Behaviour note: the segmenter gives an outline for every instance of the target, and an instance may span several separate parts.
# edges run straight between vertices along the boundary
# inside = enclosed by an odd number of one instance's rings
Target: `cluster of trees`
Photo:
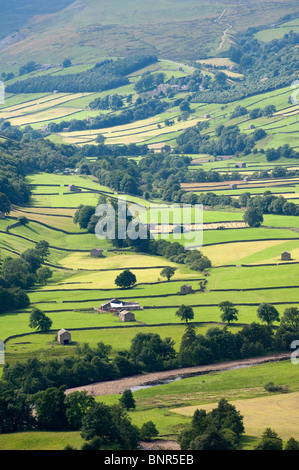
[[[280,320],[279,313],[274,305],[267,303],[263,303],[258,306],[257,312],[257,316],[261,322],[265,322],[269,327],[275,322],[279,322]],[[221,320],[224,322],[230,323],[233,321],[238,319],[238,310],[232,302],[228,301],[222,301],[219,305],[221,312]],[[290,307],[285,310],[282,319],[282,325],[287,323],[296,329],[299,325],[299,310],[295,307]]]
[[[245,431],[242,414],[236,410],[235,406],[230,404],[223,398],[218,402],[218,406],[209,412],[203,409],[197,409],[194,413],[190,425],[184,427],[183,431],[179,432],[178,441],[182,450],[233,450],[237,449],[240,440]]]
[[[30,187],[26,183],[24,179],[25,170],[22,162],[8,151],[0,148],[0,196],[1,194],[0,203],[0,212],[9,213],[11,204],[19,204],[28,203],[31,195]]]
[[[192,270],[201,272],[211,267],[211,262],[209,258],[201,253],[199,250],[191,250],[185,249],[181,243],[175,242],[170,242],[161,238],[160,240],[152,240],[150,244],[150,252],[151,254],[163,256],[164,258],[168,259],[172,262],[188,265]]]
[[[6,257],[3,261],[0,267],[0,313],[6,312],[28,307],[30,303],[29,298],[25,291],[37,284],[45,285],[52,275],[52,271],[46,266],[42,265],[49,253],[49,246],[47,242],[43,240],[36,244],[35,249],[28,249],[21,253],[20,257]]]
[[[79,167],[82,173],[88,172],[90,174],[96,176],[100,184],[107,186],[117,191],[128,193],[134,195],[142,195],[142,192],[140,188],[140,169],[134,160],[119,156],[113,158],[112,156],[103,156],[93,162],[83,161]]]
[[[256,221],[259,222],[257,226],[261,225],[263,221],[263,214],[295,215],[299,215],[298,207],[295,203],[289,202],[282,195],[278,196],[273,195],[271,191],[265,191],[264,194],[256,196],[252,196],[250,192],[242,193],[238,198],[234,198],[228,195],[218,195],[212,192],[197,194],[191,192],[185,193],[186,195],[181,198],[181,202],[196,204],[213,207],[220,206],[231,206],[235,208],[246,207],[245,220],[249,225],[254,226]]]
[[[243,116],[248,114],[250,119],[256,119],[263,116],[267,117],[271,117],[276,111],[276,107],[273,105],[268,105],[264,108],[263,109],[259,108],[255,108],[249,111],[246,107],[239,105],[238,105],[230,115],[230,119],[232,119]]]
[[[271,178],[290,177],[297,176],[299,175],[299,171],[298,170],[288,169],[282,166],[278,166],[270,170],[262,170],[256,171],[252,173],[252,179],[262,179]],[[289,144],[285,144],[287,145],[283,147],[285,147],[289,148]]]
[[[270,450],[274,451],[289,450],[299,450],[299,441],[291,437],[286,443],[283,449],[283,440],[279,436],[276,431],[271,428],[266,428],[264,432],[262,433],[261,438],[257,445],[254,448],[254,450],[263,450],[261,451]]]
[[[9,73],[3,72],[1,74],[1,78],[3,81],[7,81],[13,79],[14,77],[14,73],[12,72],[7,72]]]
[[[299,152],[298,152],[293,149],[287,144],[283,145],[285,146],[281,146],[275,149],[276,148],[268,148],[265,153],[266,153],[266,157],[267,161],[273,161],[277,160],[281,158],[289,158],[298,159],[299,157]]]
[[[205,86],[192,98],[192,102],[211,102],[226,103],[239,100],[249,96],[287,86],[297,78],[298,66],[297,53],[294,54],[294,46],[298,45],[299,34],[292,31],[287,34],[281,39],[277,39],[267,42],[258,41],[253,35],[257,31],[252,28],[244,34],[239,33],[235,39],[235,44],[229,49],[228,54],[229,58],[237,64],[236,71],[244,75],[244,80],[232,83],[228,81],[226,76],[222,71],[218,72],[218,77],[213,80],[206,80]]]
[[[148,145],[144,144],[138,145],[134,143],[118,145],[105,145],[103,141],[97,145],[83,145],[81,148],[81,154],[83,159],[83,156],[89,157],[88,156],[107,158],[112,156],[115,157],[122,156],[126,157],[127,156],[142,156],[146,155],[149,151]],[[87,159],[85,162],[88,163]]]
[[[289,202],[285,199],[282,195],[278,196],[273,195],[271,191],[264,191],[263,195],[257,196],[252,197],[250,193],[243,193],[238,199],[241,207],[253,208],[259,211],[260,213],[265,214],[294,215],[299,215],[299,208],[295,203]]]
[[[0,280],[0,314],[3,313],[12,311],[17,310],[21,308],[25,308],[29,306],[30,302],[29,298],[25,291],[17,286],[13,286],[8,288],[3,286],[2,284],[7,285],[5,282],[4,284],[1,278]]]
[[[165,74],[163,73],[151,73],[149,72],[142,75],[142,78],[135,83],[134,88],[138,94],[154,88],[158,85],[164,83],[165,78]]]
[[[59,145],[53,144],[49,141],[40,137],[38,138],[26,138],[24,133],[19,142],[7,141],[6,144],[0,144],[0,151],[2,146],[4,152],[14,157],[18,163],[20,170],[20,174],[19,179],[24,178],[27,174],[39,171],[51,173],[57,170],[62,171],[66,168],[75,168],[77,164],[81,161],[83,157],[76,147],[71,145]],[[12,169],[7,164],[4,170],[5,172]],[[17,179],[15,176],[13,180]],[[28,184],[26,187],[29,189]]]
[[[237,180],[242,178],[241,174],[237,172],[233,172],[229,174],[227,173],[224,174],[219,172],[215,170],[210,170],[206,171],[202,169],[198,169],[190,171],[189,171],[185,178],[184,182],[198,182],[196,183],[203,182],[201,183],[210,182],[219,182],[224,181]]]
[[[19,70],[19,75],[21,76],[32,72],[37,70],[41,68],[41,65],[37,63],[34,61],[30,61],[20,67]]]
[[[179,364],[184,367],[207,364],[225,360],[232,360],[263,355],[274,351],[278,352],[288,350],[292,341],[296,340],[296,336],[299,330],[299,311],[296,307],[292,307],[285,310],[278,328],[274,331],[269,324],[264,325],[254,322],[248,325],[244,326],[241,330],[234,334],[228,331],[226,326],[222,329],[215,327],[208,330],[205,336],[200,334],[196,335],[196,326],[192,323],[187,323],[185,334],[183,335],[177,359]],[[259,310],[260,314],[268,314],[267,320],[272,315],[271,308],[262,305]]]
[[[101,97],[97,98],[88,105],[90,109],[117,110],[123,107],[124,103],[124,97],[118,94],[114,94],[112,95],[106,95],[105,97]]]
[[[74,74],[60,75],[51,75],[35,76],[28,79],[16,82],[7,86],[7,93],[26,93],[49,92],[56,90],[60,92],[70,93],[91,92],[97,92],[115,88],[129,83],[129,79],[125,76],[157,61],[157,56],[144,56],[143,55],[114,60],[107,60],[97,64],[92,69]]]
[[[265,131],[260,129],[248,135],[241,132],[238,126],[228,126],[220,125],[215,129],[217,139],[211,139],[208,134],[201,134],[202,124],[200,123],[194,126],[189,128],[182,134],[176,140],[177,145],[175,149],[176,153],[208,154],[216,156],[219,155],[247,155],[253,150],[255,143],[266,135]]]
[[[222,450],[239,450],[241,438],[245,431],[244,422],[244,418],[234,405],[230,404],[226,399],[222,398],[218,403],[217,407],[208,412],[204,409],[196,409],[192,417],[191,423],[185,427],[178,435],[178,442],[182,450],[190,450],[194,451],[203,450],[213,451]],[[283,449],[283,441],[275,431],[271,428],[266,428],[262,434],[260,440],[253,450],[299,450],[299,441],[291,437],[286,443]]]
[[[62,132],[65,127],[71,132],[80,130],[99,129],[110,127],[128,124],[135,121],[148,118],[161,113],[171,106],[170,102],[163,101],[156,97],[150,97],[148,98],[138,98],[134,103],[132,107],[124,109],[124,110],[117,114],[101,114],[93,118],[91,122],[88,120],[78,120],[74,119],[70,121],[63,121],[59,123],[50,123],[48,127],[48,132]]]
[[[132,424],[127,412],[128,399],[122,396],[118,404],[110,406],[100,402],[96,402],[94,397],[84,392],[76,391],[65,395],[65,387],[51,387],[31,394],[25,393],[22,388],[17,390],[11,389],[9,385],[1,383],[0,392],[0,413],[1,417],[0,434],[22,431],[79,431],[84,442],[80,450],[95,450],[111,448],[125,450],[136,449],[141,439],[150,439],[158,434],[156,427],[151,421],[144,423],[140,429]],[[73,450],[72,445],[68,445],[65,450]]]

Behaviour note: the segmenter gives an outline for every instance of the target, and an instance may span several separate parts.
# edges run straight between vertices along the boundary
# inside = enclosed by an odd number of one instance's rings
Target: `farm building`
[[[181,286],[180,293],[183,294],[187,294],[192,292],[192,286],[188,284],[184,284],[186,285]]]
[[[79,192],[77,191],[81,192],[81,189],[75,185],[74,184],[70,184],[68,187],[68,190],[72,192],[76,191]]]
[[[0,219],[5,219],[5,213],[1,211],[0,212]]]
[[[98,248],[95,248],[91,250],[90,255],[92,257],[102,257],[103,255],[103,250]]]
[[[180,88],[180,86],[178,85],[173,85],[166,83],[165,83],[158,85],[156,88],[157,92],[160,93],[160,92],[165,93],[167,89],[171,88],[172,89],[176,90]]]
[[[70,332],[64,329],[62,329],[58,331],[58,340],[59,344],[66,345],[70,344],[71,342],[71,336]]]
[[[291,253],[287,251],[286,251],[282,253],[281,254],[281,260],[291,260]]]
[[[210,114],[206,114],[205,113],[204,118],[207,119],[211,118],[211,115]]]
[[[215,161],[221,161],[228,160],[234,157],[232,156],[234,155],[218,155],[215,157]]]
[[[230,184],[229,187],[231,189],[236,189],[237,187],[237,185],[235,184]]]
[[[237,168],[237,167],[241,168],[245,168],[246,167],[246,163],[244,162],[239,162],[241,163],[236,163],[235,167]]]
[[[121,312],[120,310],[119,317],[120,321],[124,322],[135,321],[135,315],[131,312],[127,310],[122,310]]]
[[[104,311],[114,311],[123,310],[124,308],[132,310],[140,310],[140,304],[136,302],[128,302],[119,300],[114,298],[104,304],[101,304],[101,310]]]

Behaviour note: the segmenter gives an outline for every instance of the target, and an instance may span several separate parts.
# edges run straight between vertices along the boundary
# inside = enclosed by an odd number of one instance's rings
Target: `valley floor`
[[[245,359],[237,361],[230,361],[200,366],[182,368],[178,369],[138,375],[117,380],[96,383],[66,390],[66,395],[75,391],[86,391],[94,396],[99,396],[115,394],[121,394],[126,390],[135,387],[139,387],[156,383],[168,379],[174,379],[179,377],[183,378],[188,376],[205,374],[216,371],[221,371],[243,367],[247,367],[264,363],[290,359],[290,353],[281,353],[249,359]]]

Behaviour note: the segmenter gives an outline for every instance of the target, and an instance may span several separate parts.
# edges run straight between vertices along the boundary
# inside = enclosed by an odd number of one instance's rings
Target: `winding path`
[[[223,46],[226,40],[227,35],[230,29],[232,29],[232,25],[231,25],[228,23],[226,23],[227,27],[228,26],[223,33],[220,45],[219,46],[216,50],[216,51],[220,50]],[[222,21],[220,21],[225,14],[227,10],[226,7],[221,14],[215,21],[216,22],[221,23],[219,24],[224,24]]]
[[[85,391],[89,394],[95,396],[100,396],[114,394],[121,394],[127,389],[139,386],[147,385],[167,379],[174,379],[179,377],[184,378],[194,375],[206,374],[212,372],[228,370],[234,368],[239,368],[248,366],[257,365],[269,362],[273,362],[290,359],[290,353],[279,353],[255,358],[238,360],[206,365],[176,369],[158,372],[141,374],[116,380],[95,383],[78,387],[67,389],[65,393],[68,394],[77,391]]]

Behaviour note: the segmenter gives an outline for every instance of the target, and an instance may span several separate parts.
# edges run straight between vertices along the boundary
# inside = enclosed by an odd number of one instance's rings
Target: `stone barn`
[[[101,304],[101,311],[121,311],[124,309],[135,310],[139,310],[141,309],[140,304],[136,302],[131,302],[123,301],[114,298],[107,302],[103,304]]]
[[[103,255],[103,250],[98,248],[95,248],[91,250],[90,255],[92,257],[102,257]]]
[[[237,189],[237,184],[230,184],[229,187],[229,189]]]
[[[62,329],[58,331],[58,340],[59,344],[66,345],[70,344],[71,342],[71,336],[70,332],[64,329]]]
[[[135,315],[131,312],[127,310],[122,310],[121,312],[120,310],[119,317],[120,321],[124,322],[135,321]]]
[[[192,293],[192,286],[188,284],[184,284],[186,285],[181,286],[180,292],[181,294],[185,294]]]
[[[75,185],[73,184],[72,184],[68,186],[68,190],[71,192],[78,191],[76,192],[81,192],[81,189]]]
[[[287,251],[286,251],[282,253],[281,254],[281,260],[289,260],[293,259],[291,257],[291,253]]]

